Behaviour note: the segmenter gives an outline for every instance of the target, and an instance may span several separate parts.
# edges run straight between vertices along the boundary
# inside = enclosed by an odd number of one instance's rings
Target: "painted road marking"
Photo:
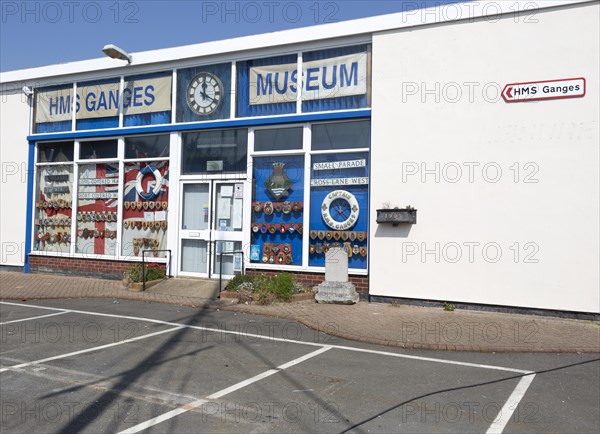
[[[277,368],[268,370],[255,376],[214,393],[205,398],[194,401],[181,407],[163,414],[154,418],[148,420],[126,430],[120,432],[119,434],[133,434],[189,411],[199,407],[210,401],[218,399],[254,383],[284,370],[295,365],[321,354],[331,349],[331,346],[326,346],[291,361],[281,365]]]
[[[64,314],[69,312],[63,311],[59,311],[61,312],[50,313],[52,314],[43,315],[32,317],[14,320],[4,322],[0,323],[0,325],[10,324],[12,323],[26,321],[37,319],[54,316]]]
[[[77,355],[95,351],[133,342],[155,336],[184,328],[182,327],[175,327],[170,329],[160,331],[133,338],[127,339],[109,344],[90,348],[69,353],[23,363],[12,366],[1,368],[0,373],[33,365],[44,363],[49,361],[61,359]]]
[[[501,432],[512,416],[535,376],[533,371],[497,366],[418,356],[382,351],[365,349],[339,345],[327,345],[315,343],[248,333],[175,323],[149,318],[120,315],[78,310],[65,309],[32,305],[27,305],[27,307],[73,313],[142,321],[166,325],[175,326],[175,328],[163,332],[171,331],[181,328],[186,328],[212,332],[216,332],[273,341],[321,347],[316,353],[324,352],[330,349],[338,349],[348,351],[368,353],[407,359],[484,369],[512,372],[527,375],[520,380],[515,389],[488,430],[489,433]],[[156,418],[166,417],[168,419],[189,410],[185,407],[174,410]],[[210,397],[191,402],[188,406],[195,405],[195,407],[203,405]],[[0,302],[0,304],[19,306],[26,306],[22,304],[7,302]],[[9,369],[15,369],[17,366],[0,369],[0,373]],[[134,340],[150,336],[146,335],[130,340]],[[105,347],[115,346],[117,343],[104,346]],[[98,347],[89,351],[104,348]],[[25,365],[32,364],[37,362],[31,362]],[[138,432],[136,431],[122,431],[127,432]],[[278,371],[266,375],[269,376]],[[158,423],[165,419],[161,419]]]
[[[309,342],[283,338],[279,338],[272,336],[255,334],[231,330],[226,330],[207,327],[189,325],[153,319],[149,318],[120,315],[78,310],[70,310],[47,307],[28,305],[28,307],[64,311],[71,313],[83,314],[126,319],[187,328],[217,333],[221,333],[267,340],[272,341],[322,347],[328,346],[332,348],[349,351],[370,353],[401,358],[454,365],[477,368],[498,370],[526,374],[530,374],[534,371],[523,370],[492,365],[487,365],[458,361],[434,358],[382,351],[365,349],[339,345],[328,345],[320,343]],[[21,304],[6,302],[0,302],[1,304],[24,306]]]
[[[485,434],[497,434],[502,433],[505,427],[511,418],[513,413],[535,377],[535,374],[522,377],[514,390],[505,403],[495,419]]]
[[[480,364],[458,361],[425,357],[421,356],[415,356],[397,353],[359,348],[345,346],[331,345],[334,349],[346,350],[350,351],[368,353],[382,355],[424,361],[469,367],[512,372],[523,374],[531,374],[533,371],[490,365]]]

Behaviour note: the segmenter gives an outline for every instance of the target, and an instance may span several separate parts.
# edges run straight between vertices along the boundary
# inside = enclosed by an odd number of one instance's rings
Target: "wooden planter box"
[[[402,223],[409,224],[417,224],[417,209],[377,209],[377,217],[376,222],[382,224],[391,224],[395,226]]]

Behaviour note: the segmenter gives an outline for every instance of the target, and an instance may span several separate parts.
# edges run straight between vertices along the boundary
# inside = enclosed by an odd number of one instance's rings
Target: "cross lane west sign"
[[[581,97],[585,96],[586,92],[586,82],[585,78],[570,78],[568,79],[552,80],[532,82],[507,84],[502,91],[502,97],[507,103],[524,102]]]

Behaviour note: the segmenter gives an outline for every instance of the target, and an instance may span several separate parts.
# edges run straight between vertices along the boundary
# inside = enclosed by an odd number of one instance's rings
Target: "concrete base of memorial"
[[[359,300],[359,296],[355,289],[355,286],[349,282],[332,282],[326,281],[315,287],[312,289],[315,293],[315,301],[319,303],[346,304],[356,304]]]

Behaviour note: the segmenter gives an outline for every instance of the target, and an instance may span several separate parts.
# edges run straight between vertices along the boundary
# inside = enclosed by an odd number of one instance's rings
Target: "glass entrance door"
[[[233,276],[240,262],[241,256],[229,253],[242,250],[243,232],[243,182],[213,180],[201,182],[183,182],[181,186],[181,210],[179,274],[201,277],[218,278],[220,274],[227,278]]]

